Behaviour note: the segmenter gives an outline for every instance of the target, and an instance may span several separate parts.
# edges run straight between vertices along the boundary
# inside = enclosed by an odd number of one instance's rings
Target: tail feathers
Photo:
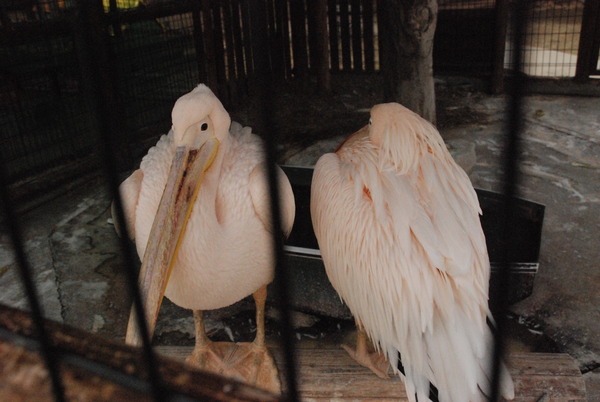
[[[398,365],[400,376],[405,386],[407,397],[410,402],[439,402],[438,389],[424,377],[414,378],[408,377],[404,375],[404,370],[399,360]],[[471,395],[469,402],[487,402],[491,393],[491,379],[487,373],[488,369],[482,367],[481,374],[478,383],[480,392]],[[514,384],[506,366],[502,362],[500,370],[501,379],[500,384],[500,395],[507,400],[513,400],[515,396]],[[426,384],[417,384],[421,379]],[[428,393],[422,391],[424,389],[429,389]]]
[[[480,335],[479,342],[475,342],[477,337],[462,336],[452,331],[443,324],[437,330],[435,339],[429,339],[427,353],[430,357],[429,366],[433,373],[425,374],[423,367],[417,368],[411,365],[411,360],[405,360],[405,368],[398,358],[402,358],[397,352],[393,355],[388,354],[390,362],[398,369],[405,384],[408,400],[413,401],[487,401],[491,392],[492,374],[493,339],[490,331],[486,328],[485,333]],[[514,385],[510,375],[505,365],[501,363],[500,374],[500,388],[499,393],[507,400],[514,399]],[[477,331],[477,327],[466,325],[467,334]]]
[[[509,372],[506,366],[502,362],[500,373],[501,377],[500,386],[500,393],[505,399],[510,400],[514,399],[515,396],[514,383]]]
[[[395,359],[392,367],[396,367],[405,386],[407,397],[410,402],[423,402],[427,401],[434,402],[439,402],[438,394],[438,390],[425,376],[419,375],[415,375],[409,372],[407,377],[406,371],[402,363],[400,353],[394,353]],[[428,392],[424,391],[428,389]]]
[[[480,360],[480,366],[478,384],[481,392],[489,397],[491,394],[492,379],[493,373],[492,360],[494,351],[493,348],[494,342],[490,330],[486,335],[486,350],[485,354],[486,358]],[[505,364],[501,361],[499,373],[500,377],[499,390],[500,395],[507,400],[511,400],[514,399],[515,394],[513,381],[509,372]]]
[[[507,400],[512,400],[515,396],[514,384],[509,372],[504,363],[501,363],[499,374],[500,375],[499,392],[502,397]],[[478,384],[482,393],[483,394],[489,397],[491,393],[492,378],[491,373],[491,364],[484,364],[481,368]]]

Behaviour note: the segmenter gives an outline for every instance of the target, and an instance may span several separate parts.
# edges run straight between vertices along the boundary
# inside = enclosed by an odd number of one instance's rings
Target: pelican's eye
[[[208,125],[207,123],[203,123],[201,126],[201,131],[206,131],[208,129]]]

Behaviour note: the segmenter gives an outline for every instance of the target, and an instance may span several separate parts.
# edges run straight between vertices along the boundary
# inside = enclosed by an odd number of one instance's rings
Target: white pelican
[[[279,391],[277,372],[265,345],[264,312],[267,284],[272,281],[274,263],[269,191],[266,176],[265,157],[261,141],[249,128],[233,123],[221,103],[208,87],[202,84],[176,101],[172,113],[172,128],[168,135],[162,137],[143,159],[139,168],[121,184],[120,189],[128,228],[142,262],[140,285],[151,332],[154,328],[163,294],[177,305],[194,311],[196,334],[195,348],[188,361],[208,370],[247,381],[274,391]],[[205,334],[201,311],[230,305],[251,294],[255,297],[257,332],[254,342],[245,344],[212,343]],[[289,234],[294,220],[295,206],[291,186],[285,174],[278,168],[283,233]],[[134,320],[130,317],[126,338],[127,343],[139,344],[140,340]]]
[[[478,216],[481,212],[475,192],[465,172],[454,162],[437,130],[425,120],[396,102],[373,106],[369,124],[347,139],[336,152],[323,155],[315,166],[311,195],[311,212],[313,224],[329,279],[355,317],[358,329],[356,350],[345,347],[352,357],[382,377],[386,377],[389,365],[402,377],[410,400],[428,401],[430,382],[437,387],[439,401],[459,401],[480,400],[490,387],[492,335],[485,319],[491,316],[488,306],[488,285],[490,270],[485,240]],[[514,394],[512,380],[504,368],[502,394],[511,400]],[[381,353],[367,351],[367,336]],[[398,353],[405,371],[402,376],[398,369]]]

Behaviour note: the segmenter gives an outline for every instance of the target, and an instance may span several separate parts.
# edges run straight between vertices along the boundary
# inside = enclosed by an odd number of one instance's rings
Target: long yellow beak
[[[155,326],[168,281],[196,199],[206,171],[211,167],[219,147],[219,141],[215,138],[210,138],[198,149],[192,149],[184,146],[178,147],[172,163],[167,181],[153,224],[145,251],[139,276],[139,285],[147,321],[150,340],[154,332]],[[141,346],[141,338],[134,310],[132,306],[126,334],[126,343],[136,346]]]

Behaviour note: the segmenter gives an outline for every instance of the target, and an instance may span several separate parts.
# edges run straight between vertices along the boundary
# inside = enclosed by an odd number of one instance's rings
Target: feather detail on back
[[[453,160],[436,129],[411,111],[397,104],[386,104],[373,107],[371,124],[353,135],[336,153],[323,155],[316,165],[312,183],[311,210],[313,224],[330,281],[378,348],[384,352],[397,373],[398,352],[401,354],[409,399],[427,400],[430,381],[437,385],[440,401],[467,401],[481,399],[479,388],[487,390],[491,357],[490,351],[491,333],[485,320],[490,314],[487,303],[490,270],[484,235],[479,222],[480,209],[475,192],[466,174]],[[506,396],[510,397],[512,383],[509,376]]]

